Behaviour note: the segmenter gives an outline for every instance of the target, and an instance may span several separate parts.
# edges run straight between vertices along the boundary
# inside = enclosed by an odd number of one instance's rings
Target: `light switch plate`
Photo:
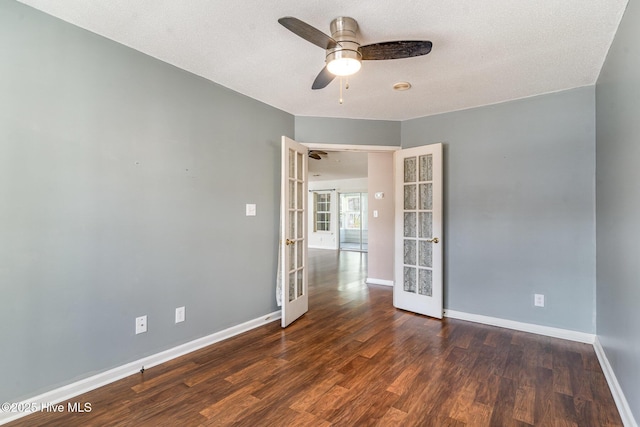
[[[256,204],[246,204],[246,216],[256,216]]]
[[[185,307],[183,306],[181,307],[176,308],[175,313],[175,323],[180,323],[185,321]]]

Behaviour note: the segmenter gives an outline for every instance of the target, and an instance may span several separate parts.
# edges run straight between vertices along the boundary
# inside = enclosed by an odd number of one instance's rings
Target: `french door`
[[[282,140],[281,186],[281,201],[280,272],[282,299],[282,309],[281,324],[283,328],[287,326],[308,311],[307,266],[307,178],[308,148],[284,136]]]
[[[368,193],[340,193],[339,200],[340,221],[339,222],[339,246],[340,250],[347,250],[367,252],[368,248]]]
[[[437,318],[443,318],[443,257],[442,234],[443,225],[442,218],[442,144],[434,144],[409,149],[399,150],[394,153],[395,172],[395,272],[393,298],[395,307]]]

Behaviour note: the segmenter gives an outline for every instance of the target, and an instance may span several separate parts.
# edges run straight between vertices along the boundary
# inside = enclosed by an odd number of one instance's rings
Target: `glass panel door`
[[[396,275],[394,287],[394,303],[396,307],[435,317],[442,317],[442,235],[442,144],[432,145],[401,150],[395,153],[396,161],[396,248],[395,265]]]
[[[368,193],[340,193],[340,225],[339,229],[340,241],[340,250],[360,251],[365,252],[368,250]]]
[[[306,220],[307,198],[307,148],[284,136],[282,142],[282,155],[281,222],[281,267],[282,311],[282,327],[286,327],[308,310],[307,275],[306,265],[307,255],[307,224]]]

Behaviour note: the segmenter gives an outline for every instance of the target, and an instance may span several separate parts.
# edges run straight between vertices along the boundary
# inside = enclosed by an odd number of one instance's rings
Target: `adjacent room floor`
[[[174,360],[73,399],[72,402],[91,402],[91,412],[75,414],[41,413],[21,419],[10,426],[128,425],[347,426],[379,425],[384,426],[513,426],[517,425],[622,426],[621,420],[592,346],[573,342],[451,319],[438,320],[393,309],[391,288],[364,284],[367,257],[366,253],[310,250],[310,311],[285,330],[275,322]]]

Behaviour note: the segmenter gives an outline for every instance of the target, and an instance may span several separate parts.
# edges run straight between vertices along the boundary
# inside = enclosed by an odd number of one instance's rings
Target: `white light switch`
[[[246,204],[246,216],[256,216],[256,204]]]
[[[378,218],[378,210],[373,210],[373,216],[374,218]]]
[[[185,321],[185,307],[183,306],[175,309],[175,323],[180,323]]]

